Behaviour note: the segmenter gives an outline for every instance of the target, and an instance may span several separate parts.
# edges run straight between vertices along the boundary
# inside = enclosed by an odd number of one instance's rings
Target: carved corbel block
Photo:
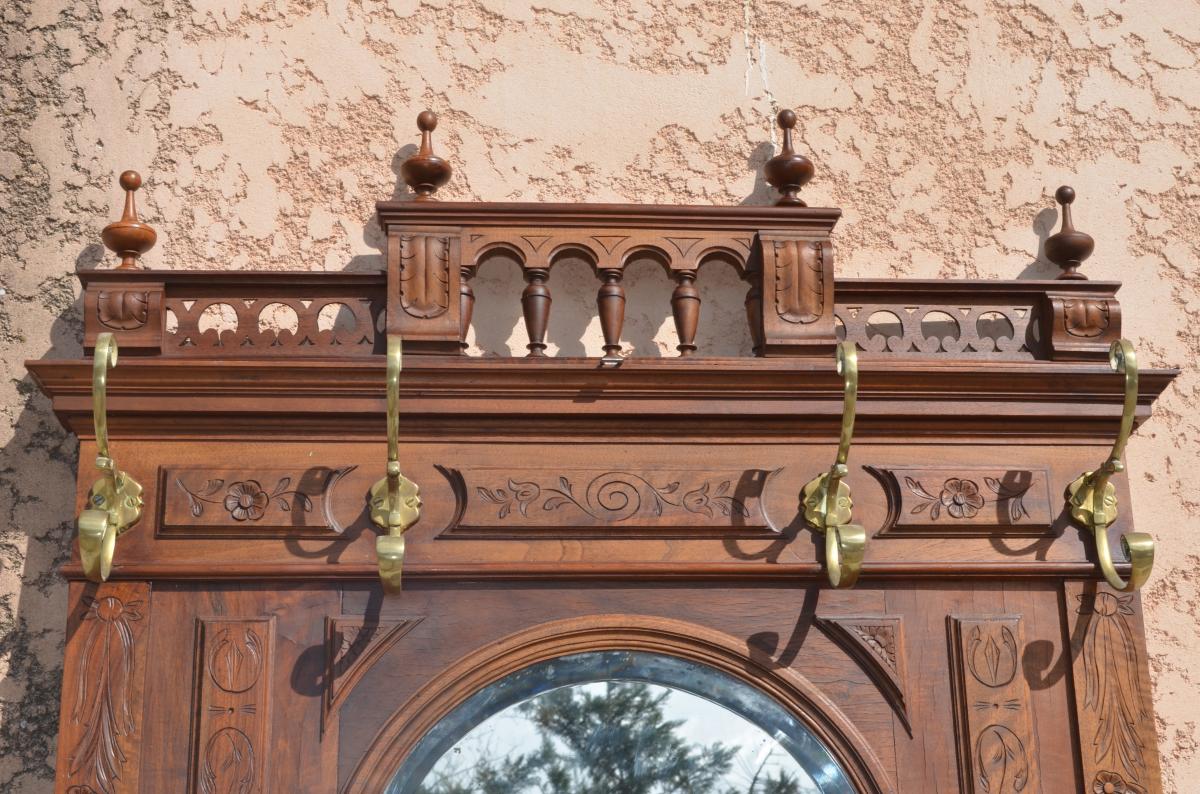
[[[155,354],[161,353],[165,328],[165,315],[163,308],[165,287],[164,283],[96,283],[88,285],[84,295],[85,335],[84,345],[88,350],[92,349],[99,334],[107,332],[113,333],[122,353],[140,352]]]
[[[393,227],[388,230],[387,334],[399,333],[403,338],[405,354],[458,354],[461,350],[460,343],[462,330],[460,321],[461,249],[460,230],[456,228],[424,229]]]
[[[1112,343],[1121,337],[1121,318],[1120,307],[1111,290],[1097,290],[1092,292],[1047,293],[1040,315],[1041,337],[1051,360],[1106,360]]]
[[[762,332],[764,356],[812,355],[831,353],[835,344],[833,249],[831,241],[761,232],[758,237],[762,270]]]

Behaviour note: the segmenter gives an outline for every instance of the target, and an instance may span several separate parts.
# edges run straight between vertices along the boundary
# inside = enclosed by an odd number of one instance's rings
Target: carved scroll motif
[[[1135,595],[1120,595],[1094,584],[1070,582],[1066,586],[1067,598],[1073,599],[1078,622],[1072,632],[1072,652],[1082,757],[1085,775],[1091,790],[1146,794],[1159,778],[1158,762],[1145,659],[1139,651]]]
[[[445,534],[509,534],[515,530],[539,530],[538,537],[582,531],[592,533],[600,527],[626,538],[640,529],[655,532],[744,529],[770,530],[761,503],[762,490],[771,473],[764,470],[735,471],[699,470],[629,471],[617,469],[481,469],[459,470],[439,467],[451,482],[459,502],[455,518]]]
[[[144,614],[149,602],[149,587],[141,584],[117,584],[103,586],[94,597],[85,597],[78,646],[78,654],[65,670],[64,687],[74,686],[70,723],[59,740],[68,748],[66,780],[79,790],[113,794],[118,791],[136,789],[141,728],[139,719],[145,668],[145,650],[140,641],[145,628]]]
[[[815,321],[822,316],[824,308],[824,284],[823,243],[816,241],[786,240],[773,240],[775,258],[775,295],[776,311],[781,319],[794,324],[807,324]]]
[[[405,312],[416,318],[428,319],[440,316],[448,310],[450,303],[449,238],[429,235],[401,235],[400,240],[400,302]]]
[[[1038,794],[1041,790],[1035,735],[1031,716],[1028,686],[1020,671],[1021,650],[1023,645],[1021,621],[1017,616],[962,618],[950,616],[948,622],[961,791],[967,794]]]
[[[198,658],[202,660],[198,684],[196,730],[193,746],[193,786],[201,794],[254,794],[265,790],[268,730],[270,722],[270,676],[274,630],[272,617],[247,620],[215,619],[200,621]]]

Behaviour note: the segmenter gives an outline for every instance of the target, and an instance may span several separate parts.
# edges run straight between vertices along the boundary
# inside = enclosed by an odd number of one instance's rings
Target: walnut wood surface
[[[1068,250],[1068,280],[987,282],[836,279],[832,233],[838,209],[462,203],[426,200],[377,205],[387,240],[386,273],[95,271],[82,272],[85,346],[107,331],[116,335],[123,358],[108,380],[108,427],[123,468],[146,486],[144,519],[118,541],[112,582],[86,585],[76,556],[62,569],[71,582],[59,749],[58,792],[379,792],[424,732],[477,689],[534,662],[589,649],[640,649],[692,659],[743,679],[789,708],[829,747],[860,792],[1161,791],[1139,602],[1099,587],[1092,539],[1064,511],[1063,488],[1105,458],[1118,426],[1123,394],[1105,353],[1122,328],[1116,284],[1078,278],[1079,248]],[[861,580],[852,591],[826,588],[822,540],[801,521],[799,491],[834,460],[844,392],[829,352],[840,338],[860,348],[859,402],[847,484],[868,539]],[[401,466],[421,488],[422,517],[407,533],[404,592],[383,597],[366,494],[384,472],[385,333],[402,334],[406,356],[400,387]],[[518,261],[527,285],[521,301],[531,357],[475,359],[462,355],[476,301],[469,280],[490,255]],[[621,359],[626,264],[640,257],[659,262],[672,285],[670,307],[683,359]],[[582,258],[592,266],[605,359],[548,358],[552,268],[564,257]],[[730,263],[747,283],[745,306],[755,358],[710,359],[696,345],[704,264]],[[27,366],[63,423],[81,437],[78,507],[93,477],[91,361],[30,361]],[[448,176],[427,144],[406,171],[422,199]],[[1137,417],[1141,422],[1176,372],[1142,371]],[[1126,477],[1120,478],[1114,535],[1135,528]],[[807,169],[794,156],[777,183],[792,201]],[[436,120],[422,114],[425,144]]]

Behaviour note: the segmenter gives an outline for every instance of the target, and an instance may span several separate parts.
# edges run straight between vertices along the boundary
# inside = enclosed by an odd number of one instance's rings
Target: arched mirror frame
[[[479,690],[532,665],[563,656],[594,651],[629,650],[672,656],[716,669],[759,690],[794,715],[832,754],[857,790],[866,794],[883,794],[895,789],[867,741],[840,710],[808,680],[791,668],[771,668],[750,658],[742,641],[695,624],[647,616],[601,615],[541,624],[466,655],[394,711],[354,769],[342,791],[346,794],[376,794],[386,789],[398,769],[430,730]]]

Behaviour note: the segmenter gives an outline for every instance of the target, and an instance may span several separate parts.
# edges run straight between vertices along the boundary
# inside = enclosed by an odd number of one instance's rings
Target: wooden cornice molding
[[[406,366],[400,383],[401,415],[421,419],[413,425],[415,433],[617,433],[652,431],[675,435],[693,433],[697,419],[705,420],[705,433],[724,435],[828,435],[841,418],[841,384],[829,363],[813,359],[629,359],[618,368],[603,368],[590,359],[481,359],[462,357],[423,357]],[[109,375],[109,422],[118,435],[135,429],[165,436],[257,428],[263,434],[296,431],[377,434],[384,401],[384,361],[378,356],[360,360],[280,358],[271,360],[128,358]],[[931,433],[950,436],[981,434],[1104,438],[1115,432],[1122,401],[1121,382],[1107,366],[1086,362],[986,363],[897,360],[862,353],[858,435],[863,438]],[[65,425],[83,436],[91,433],[91,362],[35,359],[25,364]],[[1140,380],[1139,419],[1148,418],[1151,404],[1179,372],[1175,370],[1145,370]],[[536,427],[516,422],[535,419]]]
[[[375,204],[381,226],[385,231],[395,226],[506,227],[526,226],[564,228],[612,227],[646,229],[658,228],[756,232],[762,230],[818,231],[828,235],[842,214],[840,209],[791,206],[722,206],[583,203],[550,203],[430,202],[380,201]]]

